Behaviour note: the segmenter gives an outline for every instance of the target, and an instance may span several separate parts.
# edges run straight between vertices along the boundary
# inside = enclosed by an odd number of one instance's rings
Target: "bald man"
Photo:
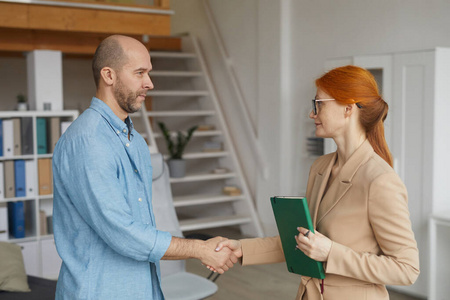
[[[57,285],[56,299],[124,299],[128,300],[149,299],[164,299],[160,286],[159,260],[195,258],[223,273],[238,260],[229,249],[218,252],[214,251],[220,237],[206,241],[181,239],[156,229],[151,200],[152,172],[149,149],[143,138],[134,129],[129,114],[138,111],[145,100],[147,91],[154,88],[148,72],[152,69],[149,52],[142,43],[129,37],[115,35],[107,38],[97,47],[92,66],[97,90],[89,108],[75,120],[58,142],[53,155],[54,195],[54,233],[57,250],[63,261]]]

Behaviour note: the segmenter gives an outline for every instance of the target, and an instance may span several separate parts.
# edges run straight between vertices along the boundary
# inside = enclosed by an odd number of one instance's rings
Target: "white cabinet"
[[[41,254],[42,272],[42,276],[46,278],[53,279],[57,279],[58,277],[62,261],[57,252],[56,249],[55,243],[53,239],[46,240],[41,240],[40,245],[41,243]]]
[[[78,111],[1,111],[0,119],[4,121],[10,119],[20,119],[21,129],[28,128],[22,135],[30,138],[27,139],[21,138],[22,152],[8,156],[0,156],[0,163],[4,165],[24,160],[25,172],[19,179],[9,171],[2,172],[3,180],[9,176],[8,182],[21,182],[20,186],[24,186],[26,191],[21,194],[13,191],[10,195],[0,198],[0,207],[6,207],[7,203],[23,202],[24,212],[25,238],[15,238],[10,235],[6,241],[21,245],[27,274],[36,276],[57,279],[61,262],[55,247],[52,232],[52,228],[48,228],[48,224],[53,224],[48,218],[52,216],[53,202],[51,169],[52,147],[59,138],[60,126],[72,121],[78,116]],[[47,127],[38,127],[45,122]],[[41,137],[44,131],[48,137]],[[2,131],[4,139],[6,131]],[[42,152],[42,146],[46,149]]]
[[[39,254],[38,251],[38,242],[36,241],[33,241],[29,242],[18,243],[16,244],[20,246],[22,250],[22,255],[24,260],[25,270],[28,275],[36,276],[40,276]]]
[[[438,48],[433,50],[383,55],[361,56],[342,59],[331,60],[325,64],[327,69],[351,63],[366,68],[374,74],[381,88],[384,98],[390,107],[385,127],[388,143],[394,159],[394,168],[405,183],[408,191],[409,206],[413,230],[418,243],[421,268],[421,273],[414,286],[404,287],[395,286],[394,289],[426,297],[428,293],[430,255],[443,252],[450,253],[449,243],[442,243],[437,245],[438,249],[430,254],[428,223],[431,214],[450,210],[450,181],[447,173],[450,168],[450,120],[450,49],[444,48]],[[445,276],[444,269],[446,268],[435,268],[433,276],[438,277]],[[326,141],[326,151],[331,152],[334,142]],[[450,295],[450,286],[445,284],[446,294]],[[444,231],[437,231],[437,240],[440,240],[439,233]],[[442,250],[438,247],[448,247]]]

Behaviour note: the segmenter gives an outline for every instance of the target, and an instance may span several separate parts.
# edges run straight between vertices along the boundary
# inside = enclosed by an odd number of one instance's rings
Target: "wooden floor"
[[[243,267],[237,264],[230,270],[224,274],[219,276],[215,283],[218,285],[218,293],[207,299],[216,300],[254,300],[276,299],[278,300],[291,299],[295,298],[300,280],[300,276],[287,271],[285,264],[279,264],[249,266]],[[187,260],[187,271],[206,277],[211,273],[197,260]],[[218,231],[203,231],[202,233],[214,235],[220,235],[232,238],[239,238],[240,234],[236,229],[224,232]],[[391,300],[423,300],[418,298],[397,293],[393,291],[389,291]]]

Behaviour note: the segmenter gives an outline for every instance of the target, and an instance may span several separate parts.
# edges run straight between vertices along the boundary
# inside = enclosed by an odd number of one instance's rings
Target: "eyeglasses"
[[[314,99],[316,98],[312,99],[312,110],[315,116],[316,115],[318,114],[318,110],[317,103],[315,102],[330,101],[334,101],[337,99]],[[361,109],[362,107],[363,106],[359,103],[355,103],[357,107]]]
[[[314,99],[316,98],[312,99],[312,110],[314,114],[315,115],[319,114],[318,113],[317,103],[315,102],[330,101],[334,101],[337,99]]]

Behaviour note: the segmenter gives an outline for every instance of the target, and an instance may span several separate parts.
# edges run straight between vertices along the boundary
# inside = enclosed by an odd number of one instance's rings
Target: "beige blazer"
[[[324,195],[325,189],[333,166],[337,158],[337,153],[332,153],[318,158],[313,164],[310,171],[306,194],[315,229],[331,239],[333,243],[327,261],[324,265],[326,276],[324,280],[324,294],[320,293],[320,283],[318,279],[302,276],[296,299],[340,299],[344,300],[389,299],[385,285],[409,285],[415,282],[419,274],[419,262],[417,245],[412,231],[408,208],[406,188],[397,174],[382,158],[375,153],[367,139],[355,152],[345,164]],[[243,254],[242,265],[275,263],[285,261],[279,237],[242,240]]]

